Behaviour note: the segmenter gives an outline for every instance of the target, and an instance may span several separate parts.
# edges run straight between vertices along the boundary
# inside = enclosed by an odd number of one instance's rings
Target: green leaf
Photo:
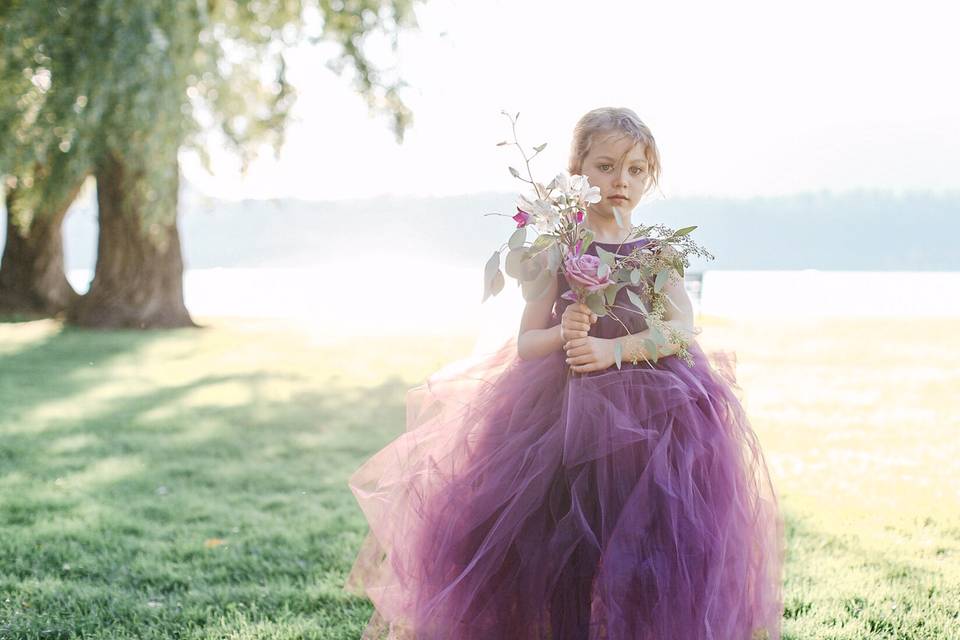
[[[512,167],[508,167],[511,174],[516,178],[520,178],[520,174],[518,170],[515,168],[511,166]]]
[[[611,284],[603,290],[605,297],[606,303],[609,305],[613,305],[616,299],[617,294],[624,285],[620,284]]]
[[[601,262],[602,263],[610,267],[614,266],[616,260],[616,256],[615,254],[604,249],[598,245],[596,249],[597,251],[597,255]]]
[[[540,152],[547,146],[547,143],[541,143],[543,144],[533,147],[535,151],[539,153]]]
[[[681,278],[684,277],[684,268],[682,260],[679,257],[674,259],[671,263]]]
[[[628,288],[627,293],[629,299],[633,305],[645,313],[649,313],[648,312],[639,295],[638,296],[635,292]]]
[[[610,265],[605,263],[601,263],[597,270],[597,276],[602,279],[610,274]]]
[[[492,286],[491,291],[492,295],[497,295],[503,288],[505,283],[505,279],[503,273],[498,269],[495,275]]]
[[[557,241],[557,237],[551,234],[540,234],[535,240],[530,248],[530,258],[551,246]]]
[[[618,369],[622,368],[621,367],[622,361],[622,345],[618,339],[615,343],[614,350],[615,362]]]
[[[668,280],[670,275],[671,269],[664,268],[660,270],[657,275],[654,284],[654,291],[659,293]]]
[[[581,237],[582,239],[581,252],[585,254],[587,249],[594,240],[595,235],[593,231],[589,229],[583,229]]]
[[[483,302],[490,296],[496,275],[499,271],[500,263],[500,251],[494,251],[492,255],[488,260],[485,266],[484,273],[484,277]]]
[[[604,295],[600,292],[595,292],[587,295],[585,302],[588,307],[600,318],[608,314],[604,303]]]
[[[662,345],[668,343],[664,335],[655,323],[648,326],[650,338],[655,344]]]
[[[547,290],[551,280],[555,275],[548,270],[544,269],[540,273],[536,278],[530,281],[522,282],[522,294],[525,300],[529,302],[539,299]]]
[[[508,245],[510,249],[517,249],[525,244],[526,238],[526,227],[519,227],[511,235],[508,241]]]
[[[638,269],[633,269],[630,273],[630,281],[633,285],[637,285],[641,282],[642,275],[641,271]]]
[[[673,236],[680,236],[688,234],[697,228],[695,224],[694,226],[685,227],[674,232]]]
[[[618,225],[618,226],[622,227],[623,223],[622,218],[619,211],[619,207],[613,207],[613,210],[616,221]]]
[[[648,338],[644,338],[644,343],[647,353],[649,357],[653,362],[657,362],[659,355],[658,350],[656,345],[653,341]]]
[[[556,275],[559,268],[561,261],[560,247],[559,244],[555,243],[548,250],[547,259],[547,268]]]
[[[525,269],[526,263],[524,262],[527,252],[526,248],[520,248],[509,251],[504,261],[504,267],[507,274],[515,279],[522,280]]]

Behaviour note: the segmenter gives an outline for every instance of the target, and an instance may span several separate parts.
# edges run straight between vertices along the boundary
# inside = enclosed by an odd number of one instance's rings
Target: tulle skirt
[[[406,431],[366,461],[348,480],[370,528],[343,588],[370,598],[376,608],[364,631],[363,639],[672,640],[779,640],[782,609],[783,524],[763,454],[741,404],[732,353],[705,353],[695,340],[690,346],[694,367],[673,356],[585,374],[569,373],[562,350],[538,359],[520,360],[512,338],[496,352],[455,362],[407,393]]]

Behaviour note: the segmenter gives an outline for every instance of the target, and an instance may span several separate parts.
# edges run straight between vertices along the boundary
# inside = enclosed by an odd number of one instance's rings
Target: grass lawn
[[[367,526],[346,484],[349,473],[403,429],[405,390],[442,365],[471,351],[470,337],[318,339],[304,328],[278,322],[211,318],[203,330],[92,332],[66,328],[51,320],[0,324],[0,640],[68,638],[289,638],[357,639],[372,611],[371,603],[340,591]],[[784,639],[960,639],[960,342],[955,319],[912,320],[856,318],[765,323],[701,317],[702,344],[736,349],[744,400],[768,456],[788,525]]]

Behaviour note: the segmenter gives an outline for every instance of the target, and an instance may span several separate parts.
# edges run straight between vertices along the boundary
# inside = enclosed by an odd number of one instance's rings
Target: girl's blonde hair
[[[580,118],[575,126],[571,146],[568,170],[570,174],[580,174],[582,170],[582,163],[591,147],[596,134],[620,132],[631,137],[638,143],[642,143],[648,167],[641,197],[659,184],[661,166],[659,152],[654,138],[649,128],[642,121],[633,110],[626,108],[603,107],[591,110]]]

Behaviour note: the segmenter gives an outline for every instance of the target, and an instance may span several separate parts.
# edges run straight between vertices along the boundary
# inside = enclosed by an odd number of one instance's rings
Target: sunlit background
[[[474,333],[488,346],[513,332],[523,301],[514,287],[481,305],[481,265],[508,235],[513,223],[488,212],[511,213],[514,194],[525,187],[506,170],[521,159],[515,148],[495,146],[512,135],[503,110],[520,113],[518,136],[527,148],[547,142],[532,170],[544,181],[566,165],[571,129],[581,113],[600,105],[629,106],[653,129],[664,165],[661,187],[634,211],[634,223],[698,224],[700,240],[718,259],[692,264],[688,285],[695,303],[708,313],[874,314],[957,314],[960,298],[943,292],[960,290],[953,236],[960,204],[956,151],[960,145],[960,86],[951,80],[959,46],[951,34],[957,11],[943,2],[918,2],[906,13],[898,3],[602,3],[587,10],[578,3],[435,2],[416,7],[420,29],[403,33],[392,69],[406,80],[415,122],[400,145],[384,122],[370,117],[361,98],[319,62],[324,47],[302,44],[289,54],[289,74],[298,92],[293,121],[278,159],[266,150],[243,177],[238,162],[210,137],[214,175],[205,172],[194,153],[182,152],[184,182],[180,220],[185,254],[187,307],[200,315],[262,315],[316,322],[323,336],[417,331]],[[96,246],[95,192],[90,188],[66,220],[66,254],[70,280],[82,292],[91,276]],[[374,275],[363,296],[356,296],[356,278]],[[404,310],[384,321],[381,308]]]
[[[325,560],[323,597],[334,597],[364,525],[345,489],[346,475],[403,428],[403,392],[452,359],[491,350],[517,332],[523,301],[513,280],[497,296],[482,302],[482,265],[515,228],[508,216],[523,185],[507,171],[521,161],[516,149],[496,144],[512,137],[505,111],[519,113],[518,136],[525,147],[548,143],[531,168],[545,182],[566,166],[572,128],[582,113],[599,106],[630,106],[654,132],[664,166],[660,188],[633,211],[634,224],[697,225],[693,237],[717,258],[692,261],[685,279],[707,347],[737,352],[744,401],[767,453],[792,529],[786,613],[793,637],[920,638],[932,620],[949,626],[960,602],[958,461],[960,324],[960,83],[956,82],[960,5],[946,2],[584,2],[431,0],[414,6],[419,28],[401,32],[396,53],[376,37],[367,42],[367,54],[407,84],[402,94],[414,117],[402,143],[348,83],[325,66],[332,45],[299,44],[287,51],[288,75],[298,94],[284,146],[276,158],[266,147],[244,176],[220,134],[206,133],[212,175],[194,152],[182,149],[178,224],[184,259],[184,299],[192,317],[216,332],[149,335],[68,333],[54,320],[0,324],[1,425],[11,445],[0,463],[28,459],[39,443],[51,442],[45,475],[57,480],[16,503],[23,514],[72,487],[124,481],[156,463],[127,455],[144,441],[180,466],[155,466],[144,501],[165,500],[199,469],[218,467],[189,456],[248,455],[226,472],[228,487],[203,499],[237,498],[232,506],[202,530],[208,540],[239,541],[256,526],[278,537],[324,525],[320,538],[341,554]],[[86,291],[94,274],[98,236],[96,183],[89,178],[62,225],[66,275],[78,294]],[[12,462],[5,489],[27,492],[30,475]],[[367,618],[345,605],[340,638]],[[163,516],[205,512],[207,502],[189,502]],[[87,446],[102,446],[110,455],[86,468]],[[293,543],[292,576],[312,540]],[[834,623],[855,635],[818,635]],[[152,438],[166,429],[177,436],[158,445]],[[231,632],[244,625],[226,618],[219,624]],[[18,387],[14,370],[28,372]]]

